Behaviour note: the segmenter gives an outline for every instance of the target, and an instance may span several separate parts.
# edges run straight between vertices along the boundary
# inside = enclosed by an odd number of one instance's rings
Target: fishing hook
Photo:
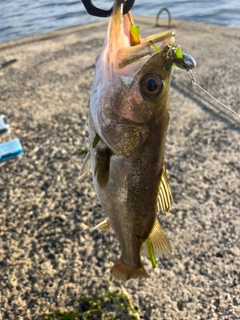
[[[113,10],[113,6],[112,8],[108,10],[104,10],[97,7],[93,4],[92,0],[82,0],[82,2],[88,14],[99,17],[107,17],[111,16]],[[128,12],[130,11],[134,4],[135,0],[126,0],[125,5],[124,3],[123,14],[129,13]]]

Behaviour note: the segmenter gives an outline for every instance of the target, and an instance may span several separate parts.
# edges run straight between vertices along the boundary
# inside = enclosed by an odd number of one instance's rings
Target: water
[[[100,18],[93,17],[88,15],[80,0],[38,0],[34,1],[24,0],[0,0],[0,42],[12,40],[24,37],[48,32],[60,29],[101,20]],[[147,0],[135,0],[135,4],[132,12],[135,14],[155,17],[161,8],[165,7],[169,9],[174,19],[197,21],[214,24],[224,25],[230,27],[240,28],[240,0],[182,0],[165,1]],[[113,5],[113,0],[94,0],[95,5],[104,9],[108,9]]]

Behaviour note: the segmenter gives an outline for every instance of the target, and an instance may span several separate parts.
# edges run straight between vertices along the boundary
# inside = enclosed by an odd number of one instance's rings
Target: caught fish
[[[123,14],[123,0],[116,0],[113,9],[103,47],[100,54],[96,60],[96,67],[90,104],[89,121],[89,151],[82,167],[80,176],[84,175],[91,167],[95,191],[108,218],[98,225],[99,229],[113,229],[120,243],[121,255],[119,259],[112,268],[111,272],[114,277],[121,280],[127,280],[131,278],[145,278],[149,277],[141,261],[141,255],[148,255],[147,239],[151,242],[156,256],[162,253],[171,251],[170,245],[158,221],[156,214],[159,209],[164,213],[171,211],[172,195],[168,180],[164,159],[165,142],[169,121],[169,95],[171,68],[175,60],[181,66],[185,65],[181,55],[176,58],[175,41],[175,31],[168,31],[150,36],[145,39],[141,39],[134,25],[131,13]]]

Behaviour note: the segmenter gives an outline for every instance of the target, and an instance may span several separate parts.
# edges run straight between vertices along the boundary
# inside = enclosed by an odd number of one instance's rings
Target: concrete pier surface
[[[0,44],[0,64],[15,58],[16,63],[0,70],[0,114],[4,114],[11,127],[11,133],[0,136],[1,143],[14,138],[20,139],[24,152],[22,157],[0,163],[0,319],[41,319],[42,313],[50,313],[57,309],[63,311],[83,310],[83,306],[74,303],[75,299],[97,295],[104,288],[122,294],[118,281],[110,282],[110,268],[119,256],[118,241],[113,233],[94,230],[94,226],[105,217],[94,191],[90,174],[79,182],[78,175],[84,156],[77,151],[88,147],[87,120],[95,59],[102,45],[106,29],[106,21],[67,29],[47,34]],[[173,69],[170,97],[170,114],[171,118],[166,145],[166,162],[175,204],[170,215],[158,217],[173,249],[172,253],[159,258],[157,268],[152,270],[150,261],[143,257],[143,263],[152,278],[144,280],[129,280],[124,284],[143,320],[208,319],[235,320],[240,319],[240,158],[240,120],[191,84],[185,71]],[[198,83],[223,103],[240,113],[240,85],[239,66],[240,30],[194,22],[173,21],[177,42],[185,53],[192,55],[197,60],[197,66],[193,71]],[[156,28],[154,19],[137,16],[134,23],[140,25],[143,36],[161,32],[167,28]],[[107,302],[105,312],[114,311],[116,307]],[[133,319],[130,313],[121,315],[120,319]]]

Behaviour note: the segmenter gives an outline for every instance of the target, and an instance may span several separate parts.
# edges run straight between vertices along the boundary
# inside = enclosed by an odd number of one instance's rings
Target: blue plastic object
[[[23,150],[20,142],[17,138],[1,144],[0,145],[0,162],[2,162],[18,156],[23,154]]]

